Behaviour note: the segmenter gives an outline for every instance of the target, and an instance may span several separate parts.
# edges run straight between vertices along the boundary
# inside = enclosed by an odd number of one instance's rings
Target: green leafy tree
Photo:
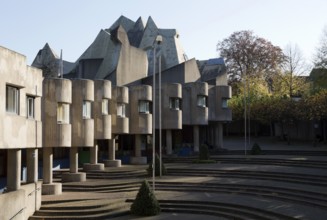
[[[144,216],[153,216],[159,214],[161,210],[160,205],[155,196],[149,185],[149,184],[145,179],[142,184],[136,197],[136,198],[131,206],[131,213],[135,215]]]

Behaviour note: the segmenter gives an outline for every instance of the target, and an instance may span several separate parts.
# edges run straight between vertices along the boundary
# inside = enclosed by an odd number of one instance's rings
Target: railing
[[[38,191],[42,189],[41,188],[40,186],[39,188],[37,188],[28,194],[28,196],[31,196],[33,193]]]
[[[26,210],[26,207],[25,207],[21,209],[14,215],[14,216],[9,219],[10,220],[14,219],[16,216],[22,213],[25,208]]]

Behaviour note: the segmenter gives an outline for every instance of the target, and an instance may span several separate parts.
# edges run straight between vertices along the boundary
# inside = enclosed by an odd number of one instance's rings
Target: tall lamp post
[[[153,48],[153,95],[152,93],[153,99],[153,107],[152,105],[153,110],[152,117],[153,115],[152,126],[152,136],[153,134],[152,143],[152,183],[153,191],[155,191],[155,118],[155,109],[156,89],[156,76],[155,78],[156,70],[156,46],[160,44],[162,41],[162,36],[160,35],[158,35],[155,40]],[[161,104],[160,101],[162,100],[159,100],[160,109],[161,108]],[[161,145],[160,147],[160,158],[161,156]],[[159,93],[161,97],[161,93],[159,89]],[[161,158],[160,160],[160,168],[161,166]],[[159,83],[159,87],[161,90],[161,87]],[[161,74],[160,76],[160,81],[161,79]],[[161,134],[161,130],[160,128],[160,132]],[[161,115],[161,110],[160,113]]]

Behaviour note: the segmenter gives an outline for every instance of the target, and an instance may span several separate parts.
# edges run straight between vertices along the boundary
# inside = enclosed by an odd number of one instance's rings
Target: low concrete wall
[[[22,185],[20,189],[16,191],[4,193],[5,194],[0,194],[0,219],[8,219],[21,220],[25,220],[32,216],[35,211],[40,209],[41,205],[41,187],[42,183],[38,182],[37,184],[33,183],[24,185]]]

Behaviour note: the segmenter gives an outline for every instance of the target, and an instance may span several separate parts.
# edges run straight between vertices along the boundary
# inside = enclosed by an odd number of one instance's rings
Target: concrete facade
[[[42,148],[42,128],[41,111],[42,83],[43,78],[41,70],[26,65],[26,57],[20,54],[0,46],[0,73],[1,77],[0,86],[0,150],[6,154],[7,160],[7,164],[3,164],[1,160],[0,166],[4,165],[7,169],[7,178],[6,193],[0,195],[0,219],[26,219],[41,207],[40,182],[38,182],[38,174],[37,170],[38,158],[38,148]],[[22,156],[22,150],[26,150],[26,160],[28,172],[27,182],[21,182]]]
[[[121,160],[116,159],[116,152],[131,151],[130,164],[146,164],[150,144],[153,139],[153,119],[155,128],[159,130],[159,101],[161,105],[161,125],[165,153],[169,155],[185,143],[184,137],[190,136],[194,152],[198,152],[200,144],[208,142],[216,147],[223,147],[222,134],[222,124],[232,119],[227,103],[231,95],[231,89],[227,84],[227,78],[223,62],[218,59],[199,61],[187,58],[180,44],[178,32],[174,29],[159,29],[150,16],[145,25],[141,18],[134,22],[122,16],[108,29],[101,30],[94,41],[77,60],[72,66],[69,62],[60,60],[47,43],[38,53],[33,63],[36,68],[26,66],[26,57],[0,46],[0,73],[3,78],[0,83],[0,106],[5,106],[0,112],[0,159],[4,154],[8,163],[4,165],[0,162],[0,168],[6,167],[7,192],[0,195],[0,218],[8,219],[18,213],[23,213],[21,219],[25,219],[40,207],[40,194],[62,194],[61,183],[53,182],[53,168],[55,153],[61,148],[69,148],[69,156],[69,172],[62,175],[62,182],[86,181],[86,174],[79,171],[79,154],[81,150],[89,149],[91,163],[83,164],[84,171],[102,169],[106,166],[121,166]],[[21,185],[22,150],[26,149],[27,183]],[[108,159],[98,164],[100,143],[108,146]],[[38,181],[38,154],[42,150],[43,164],[43,183]],[[64,73],[63,78],[58,78],[58,68],[63,61]],[[159,45],[155,40],[159,34],[163,40]],[[161,83],[161,101],[159,97],[159,83]],[[37,200],[36,205],[30,202],[31,198]],[[153,91],[153,77],[156,77],[155,87]],[[14,205],[8,209],[7,200]],[[153,118],[153,104],[155,108],[155,118]],[[26,197],[26,193],[35,195]],[[161,81],[159,81],[159,71],[161,76]]]

